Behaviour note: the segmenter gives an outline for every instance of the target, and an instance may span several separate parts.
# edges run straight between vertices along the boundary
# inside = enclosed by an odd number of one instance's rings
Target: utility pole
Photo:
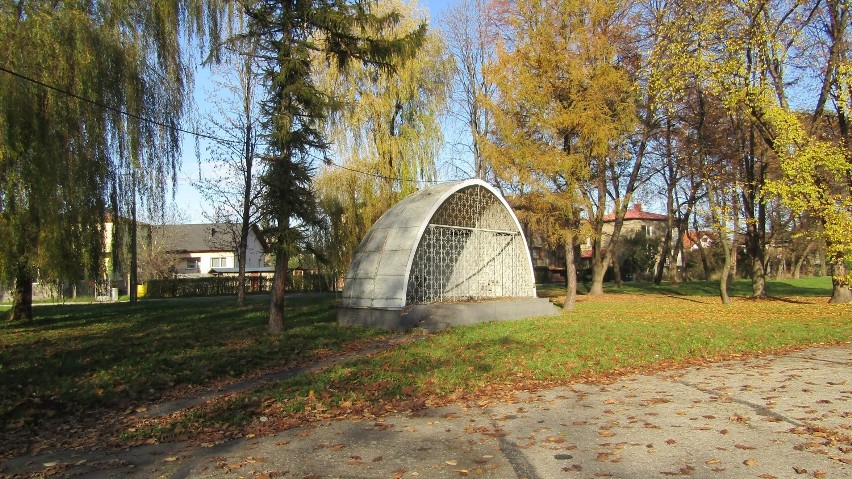
[[[132,221],[130,233],[130,247],[131,251],[130,266],[130,277],[129,300],[131,305],[135,305],[137,302],[137,219],[136,208],[136,169],[134,166],[131,176],[132,186],[131,184],[132,196],[131,211]]]

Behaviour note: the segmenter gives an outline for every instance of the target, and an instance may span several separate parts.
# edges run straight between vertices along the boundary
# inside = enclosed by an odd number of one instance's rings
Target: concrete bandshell
[[[473,300],[518,298],[535,299],[535,292],[533,267],[521,226],[505,199],[492,187],[483,181],[475,179],[441,184],[413,193],[392,207],[375,223],[357,249],[346,276],[338,319],[340,324],[393,329],[407,329],[413,326],[411,318],[428,318],[429,314],[423,313],[424,302],[438,302],[431,298],[416,297],[421,301],[413,300],[409,290],[418,283],[411,276],[416,253],[429,228],[448,228],[462,231],[463,243],[480,232],[480,228],[467,228],[431,223],[439,210],[450,200],[471,191],[487,195],[491,210],[490,215],[504,214],[504,230],[494,234],[517,235],[520,246],[506,255],[512,260],[509,266],[519,278],[514,288],[495,287],[495,291],[488,290],[487,285],[480,287],[483,293],[475,292]],[[458,288],[470,287],[468,279],[476,274],[487,275],[494,272],[483,267],[481,272],[462,277],[452,271]],[[456,252],[456,257],[449,260],[442,258],[445,268],[447,261],[460,261],[462,255],[471,256],[470,253]],[[500,278],[492,279],[491,283],[500,282]],[[487,314],[488,319],[501,319]],[[416,315],[411,315],[412,309],[419,311]],[[475,257],[469,261],[479,261]]]

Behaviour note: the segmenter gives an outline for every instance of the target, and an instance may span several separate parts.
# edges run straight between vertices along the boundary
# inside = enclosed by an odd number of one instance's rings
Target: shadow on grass
[[[3,422],[20,419],[27,421],[36,420],[40,405],[49,405],[57,413],[156,397],[163,391],[178,384],[199,384],[273,366],[286,366],[313,356],[320,350],[339,349],[347,342],[377,336],[377,331],[338,327],[336,323],[336,296],[313,296],[309,297],[290,296],[286,301],[285,331],[278,336],[266,333],[268,309],[265,302],[250,303],[246,308],[238,308],[233,298],[198,301],[173,301],[141,302],[137,305],[113,304],[38,306],[33,323],[0,323],[3,342],[0,352],[3,380],[0,384],[0,418]]]

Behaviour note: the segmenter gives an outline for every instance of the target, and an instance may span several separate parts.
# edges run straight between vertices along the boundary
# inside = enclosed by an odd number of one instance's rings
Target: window
[[[197,260],[195,259],[188,259],[186,263],[186,269],[191,270],[197,269],[198,265],[197,264]]]
[[[653,226],[649,225],[643,225],[642,228],[645,235],[647,237],[653,236],[654,232]]]
[[[227,267],[227,258],[223,257],[218,257],[220,258],[212,258],[211,261],[211,266],[214,268],[220,267],[223,268]]]

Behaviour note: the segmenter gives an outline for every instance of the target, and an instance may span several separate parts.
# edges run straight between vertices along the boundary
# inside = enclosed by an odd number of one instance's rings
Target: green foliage
[[[621,240],[617,259],[621,265],[621,274],[624,276],[631,275],[635,280],[636,278],[650,272],[655,265],[661,240],[656,237],[649,238],[643,230],[638,230],[633,236],[625,238]]]
[[[416,57],[394,59],[392,71],[356,64],[341,72],[333,65],[320,65],[317,74],[318,83],[342,102],[342,106],[332,117],[326,128],[327,136],[333,143],[333,155],[336,162],[344,167],[332,166],[326,167],[314,181],[325,223],[317,233],[317,242],[334,269],[342,272],[348,267],[355,249],[375,221],[391,206],[415,190],[419,181],[436,179],[435,161],[443,142],[439,118],[445,106],[451,74],[452,62],[447,58],[441,38],[434,32],[429,32]],[[422,21],[416,2],[394,2],[380,4],[381,11],[397,10],[401,16],[400,23],[384,35],[390,38],[399,38],[417,31]]]
[[[796,213],[806,213],[821,223],[826,244],[826,254],[829,259],[852,257],[852,193],[849,188],[852,175],[852,162],[849,158],[849,151],[833,143],[808,135],[797,116],[780,108],[770,108],[767,112],[767,121],[772,125],[775,136],[774,148],[780,160],[781,177],[767,183],[767,191],[780,197],[783,202]],[[836,271],[837,279],[847,286],[852,283],[852,271],[846,270],[843,275]]]
[[[36,276],[46,280],[77,278],[97,273],[101,267],[102,225],[107,209],[121,215],[133,199],[130,174],[138,177],[137,192],[152,213],[157,211],[165,189],[177,169],[179,158],[179,136],[171,126],[177,126],[185,109],[185,98],[188,86],[184,52],[181,48],[181,33],[215,37],[224,1],[216,0],[182,0],[62,2],[39,0],[18,2],[0,1],[0,66],[9,71],[0,72],[0,232],[0,278],[5,282],[13,278],[29,280]]]
[[[324,152],[329,146],[321,128],[329,115],[340,107],[340,100],[333,92],[321,90],[313,75],[313,63],[324,60],[342,72],[354,61],[391,71],[397,59],[411,57],[423,40],[427,26],[423,22],[409,34],[388,38],[380,35],[399,24],[400,17],[397,11],[377,12],[374,4],[342,1],[331,2],[306,1],[288,2],[259,1],[248,6],[248,36],[256,40],[260,57],[266,60],[261,65],[267,90],[263,111],[266,127],[269,132],[269,172],[263,177],[267,187],[267,213],[279,227],[288,228],[291,219],[311,221],[313,217],[309,164],[313,155]]]

